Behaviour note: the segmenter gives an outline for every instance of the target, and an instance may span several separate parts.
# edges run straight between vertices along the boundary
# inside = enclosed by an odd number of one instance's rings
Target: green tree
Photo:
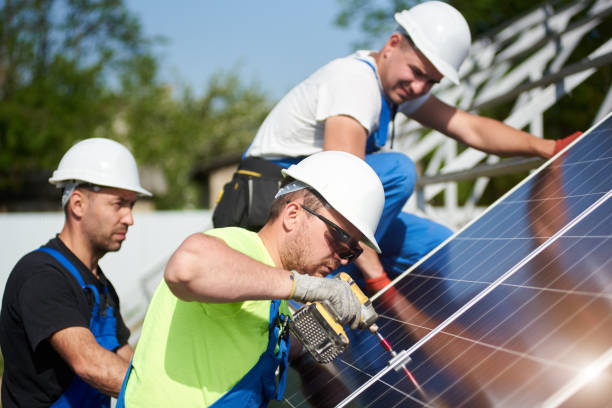
[[[94,135],[97,128],[106,124],[114,117],[117,97],[109,86],[110,79],[129,68],[132,60],[147,56],[150,42],[141,35],[139,24],[129,13],[120,0],[5,0],[0,9],[0,190],[13,192],[30,188],[30,183],[35,174],[55,166],[67,148],[77,140]]]
[[[121,117],[128,129],[123,141],[131,146],[140,163],[145,163],[161,172],[168,190],[154,198],[157,209],[195,207],[202,203],[198,188],[191,175],[197,164],[230,153],[243,152],[272,106],[257,84],[242,84],[236,72],[211,76],[204,96],[195,99],[189,88],[182,90],[180,98],[173,98],[171,90],[163,87],[141,88],[138,81],[128,80],[123,82],[123,99],[127,102],[123,108]],[[122,139],[116,131],[111,137]]]
[[[379,1],[357,0],[337,0],[340,6],[340,10],[334,21],[336,25],[343,28],[358,27],[364,36],[355,43],[360,48],[380,47],[382,43],[397,25],[393,18],[395,12],[410,8],[425,1],[423,0],[393,0]],[[490,33],[497,28],[533,9],[537,6],[532,0],[509,0],[502,2],[494,0],[454,0],[446,2],[459,9],[469,23],[473,38],[477,38]],[[556,8],[572,3],[576,0],[558,0],[550,2]]]
[[[120,141],[131,149],[143,170],[144,178],[153,173],[166,182],[167,189],[157,193],[153,199],[158,209],[196,207],[202,201],[198,189],[191,176],[195,167],[200,163],[223,154],[240,152],[245,149],[271,107],[265,95],[256,84],[241,84],[237,72],[216,75],[211,78],[202,98],[195,98],[189,86],[174,91],[158,82],[158,62],[149,50],[153,41],[142,36],[138,21],[131,16],[121,0],[6,0],[0,11],[0,197],[29,195],[27,199],[40,199],[40,190],[46,189],[53,199],[49,208],[57,208],[56,191],[45,181],[65,151],[78,140],[96,136],[108,137]]]

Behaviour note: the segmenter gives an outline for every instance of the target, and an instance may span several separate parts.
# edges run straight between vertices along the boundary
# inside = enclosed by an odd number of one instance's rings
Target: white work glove
[[[300,302],[311,302],[318,301],[323,302],[327,301],[329,305],[333,308],[333,312],[337,317],[340,324],[350,324],[350,329],[358,329],[361,317],[361,305],[359,300],[352,290],[347,282],[339,279],[331,279],[315,277],[293,271],[294,287],[291,298]]]

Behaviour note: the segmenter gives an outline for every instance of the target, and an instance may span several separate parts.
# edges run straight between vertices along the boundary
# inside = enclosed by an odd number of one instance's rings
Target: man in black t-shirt
[[[108,252],[119,250],[129,227],[133,224],[132,207],[139,196],[151,194],[140,186],[136,163],[131,153],[122,145],[109,139],[93,138],[77,143],[63,157],[50,182],[63,189],[62,203],[65,214],[65,222],[61,232],[42,247],[27,254],[15,265],[6,283],[0,316],[0,344],[5,361],[5,370],[2,385],[2,407],[109,407],[111,396],[118,395],[133,352],[128,340],[130,333],[121,316],[117,293],[98,265],[98,260]]]

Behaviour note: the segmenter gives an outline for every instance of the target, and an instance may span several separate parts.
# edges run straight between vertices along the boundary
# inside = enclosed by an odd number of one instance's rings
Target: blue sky
[[[262,88],[272,99],[278,99],[293,86],[306,77],[317,68],[334,58],[346,55],[353,51],[352,43],[361,38],[361,34],[355,30],[340,29],[332,24],[340,8],[337,0],[310,0],[306,1],[278,0],[255,1],[217,0],[179,0],[173,1],[151,0],[126,0],[126,5],[140,20],[146,36],[162,35],[167,38],[167,44],[155,48],[161,63],[161,80],[175,84],[182,82],[187,83],[200,95],[212,73],[221,71],[236,70],[247,84],[257,80]]]

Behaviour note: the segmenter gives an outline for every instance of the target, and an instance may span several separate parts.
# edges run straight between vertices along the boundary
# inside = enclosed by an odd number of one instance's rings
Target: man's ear
[[[291,231],[295,229],[299,222],[300,208],[299,203],[292,201],[287,204],[284,208],[282,212],[282,218],[283,226],[286,231]]]
[[[401,46],[402,42],[402,36],[400,33],[394,32],[389,38],[386,44],[393,48]]]
[[[84,214],[89,204],[89,198],[86,193],[79,189],[75,189],[71,195],[68,201],[67,206],[68,213],[71,214],[77,218],[81,218]]]
[[[389,38],[383,47],[380,52],[383,58],[387,58],[394,49],[399,48],[401,47],[402,41],[402,35],[398,33],[393,33]]]

